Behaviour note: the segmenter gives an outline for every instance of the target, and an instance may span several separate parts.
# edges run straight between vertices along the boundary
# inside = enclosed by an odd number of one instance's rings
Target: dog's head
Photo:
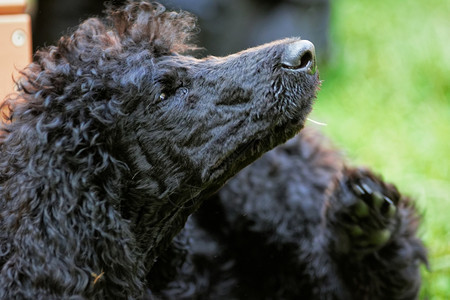
[[[130,156],[153,177],[168,181],[161,187],[163,191],[173,191],[172,182],[185,183],[188,188],[196,187],[198,191],[212,183],[223,182],[265,152],[288,139],[301,129],[311,108],[319,82],[316,67],[314,47],[310,42],[294,38],[278,41],[224,57],[208,57],[199,59],[179,54],[193,48],[187,44],[189,33],[195,30],[193,17],[186,13],[166,12],[162,7],[141,3],[115,15],[116,28],[121,28],[115,33],[123,50],[122,67],[113,74],[126,92],[123,96],[123,111],[127,117],[122,118],[125,146],[133,145]]]
[[[295,38],[278,41],[221,58],[209,57],[199,59],[180,54],[196,48],[188,43],[195,28],[195,17],[185,12],[169,12],[161,5],[145,2],[132,2],[120,10],[110,10],[107,20],[87,19],[72,35],[61,38],[57,46],[38,52],[37,61],[24,71],[26,78],[20,85],[26,94],[26,110],[34,110],[33,115],[47,115],[38,124],[45,126],[45,122],[54,122],[55,118],[74,127],[83,125],[86,131],[99,135],[97,139],[104,139],[103,146],[110,147],[138,173],[159,182],[157,194],[172,193],[184,184],[200,191],[212,183],[220,184],[265,152],[288,139],[301,129],[309,112],[319,83],[315,59],[314,46],[309,42]],[[20,107],[16,108],[15,118],[23,118]],[[83,139],[92,139],[85,131]]]

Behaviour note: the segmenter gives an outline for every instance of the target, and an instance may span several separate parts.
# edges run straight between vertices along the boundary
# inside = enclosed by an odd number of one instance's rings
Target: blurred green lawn
[[[331,51],[332,55],[326,64],[319,64],[323,84],[311,119],[329,124],[322,128],[347,155],[352,162],[370,166],[389,181],[396,183],[401,191],[417,199],[419,209],[423,212],[424,219],[420,232],[429,250],[431,266],[431,272],[423,269],[424,283],[420,299],[450,299],[450,140],[450,0],[426,0],[403,1],[381,0],[374,1],[362,0],[340,0],[332,2],[331,37],[332,42]]]

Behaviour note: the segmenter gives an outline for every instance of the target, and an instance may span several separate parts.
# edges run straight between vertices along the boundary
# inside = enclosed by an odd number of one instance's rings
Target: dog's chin
[[[204,181],[211,182],[219,182],[219,185],[223,184],[230,178],[236,174],[242,169],[257,159],[266,152],[285,142],[299,132],[304,126],[308,114],[311,109],[307,112],[303,111],[302,113],[294,114],[279,125],[266,131],[264,136],[258,137],[236,147],[235,151],[230,151],[223,159],[219,160],[207,170],[203,174]]]

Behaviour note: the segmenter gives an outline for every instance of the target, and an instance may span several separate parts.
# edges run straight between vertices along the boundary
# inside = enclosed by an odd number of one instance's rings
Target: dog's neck
[[[171,194],[164,197],[150,197],[145,199],[140,196],[142,186],[134,184],[128,191],[123,201],[127,202],[127,210],[122,212],[124,217],[130,221],[130,229],[134,236],[139,252],[142,256],[146,270],[149,271],[159,256],[169,245],[174,237],[184,226],[189,216],[196,211],[201,204],[203,200],[213,193],[218,187],[212,187],[205,190],[195,196],[190,195],[183,186],[179,188],[180,192],[175,191]],[[141,179],[137,182],[142,183]]]
[[[133,235],[138,252],[142,257],[145,268],[148,272],[158,257],[170,243],[174,237],[184,226],[188,218],[199,206],[206,197],[219,188],[219,186],[209,187],[205,190],[199,188],[200,184],[195,184],[187,166],[177,168],[175,163],[169,159],[167,155],[158,154],[158,150],[151,154],[146,150],[148,145],[143,145],[136,134],[131,133],[128,140],[117,148],[119,159],[127,164],[128,171],[123,178],[120,204],[115,204],[121,215],[129,224],[129,228]]]

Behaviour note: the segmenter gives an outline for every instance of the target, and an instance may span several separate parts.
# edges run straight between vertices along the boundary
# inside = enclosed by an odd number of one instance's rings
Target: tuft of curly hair
[[[188,42],[196,30],[194,17],[188,13],[166,11],[163,6],[146,1],[130,2],[118,10],[108,9],[106,19],[92,18],[82,23],[71,35],[61,38],[57,45],[36,52],[35,62],[22,71],[18,93],[8,97],[2,105],[3,121],[0,126],[0,299],[140,299],[146,294],[146,276],[159,256],[183,227],[187,218],[206,197],[218,189],[224,182],[262,154],[288,139],[301,129],[312,106],[319,81],[315,66],[314,49],[311,43],[295,38],[278,41],[222,58],[210,57],[198,59],[181,53],[197,49]]]

